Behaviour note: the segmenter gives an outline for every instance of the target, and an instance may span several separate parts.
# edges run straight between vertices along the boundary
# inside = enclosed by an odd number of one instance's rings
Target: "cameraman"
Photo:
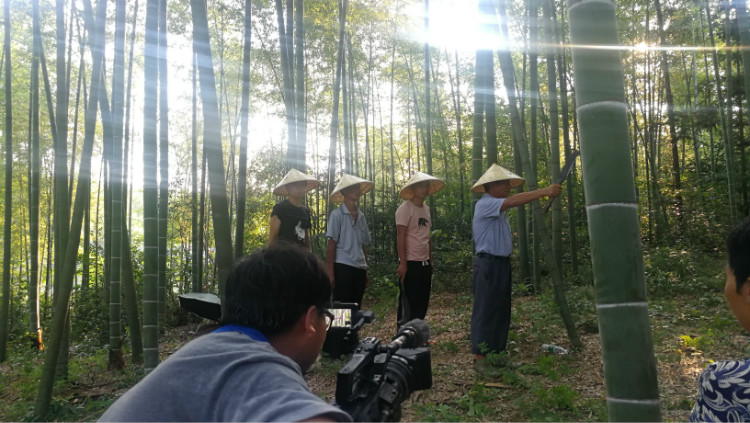
[[[211,333],[194,339],[162,363],[112,405],[99,420],[108,421],[352,421],[348,414],[326,403],[310,391],[302,375],[315,362],[323,344],[332,316],[327,309],[331,295],[330,282],[325,269],[314,255],[297,246],[282,242],[260,249],[237,263],[226,283],[226,292],[222,307],[222,327]]]

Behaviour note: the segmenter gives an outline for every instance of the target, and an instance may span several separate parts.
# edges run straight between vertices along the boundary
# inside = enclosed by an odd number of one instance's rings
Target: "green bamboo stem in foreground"
[[[743,76],[746,104],[745,110],[750,117],[750,18],[748,15],[746,0],[735,0],[735,6],[739,29],[739,33],[740,43],[742,48],[740,49],[744,72],[743,71]]]
[[[35,347],[41,349],[41,333],[39,311],[39,218],[41,164],[40,147],[40,97],[39,93],[41,44],[41,33],[39,11],[39,0],[32,1],[33,31],[32,63],[31,68],[30,95],[31,99],[30,124],[31,129],[30,140],[31,146],[29,204],[29,230],[30,268],[28,286],[29,320],[29,329],[34,343],[40,343]],[[10,208],[10,203],[5,205]]]
[[[609,0],[569,0],[568,7],[576,91],[576,101],[580,128],[581,152],[599,323],[610,421],[661,421],[659,395],[645,286],[644,268],[631,161],[621,58],[618,50],[587,48],[574,46],[618,46],[615,3]]]
[[[471,170],[471,185],[473,186],[480,177],[484,171],[482,156],[483,144],[483,133],[484,95],[480,93],[484,86],[485,75],[486,67],[482,65],[486,61],[485,57],[489,54],[491,58],[492,52],[485,50],[477,50],[475,64],[475,81],[474,108],[472,116],[472,147]],[[472,194],[472,216],[474,207],[473,207],[481,196],[478,194]]]
[[[556,48],[548,47],[546,51],[547,81],[549,102],[550,146],[551,178],[552,182],[558,182],[560,170],[560,136],[558,115],[558,94],[556,82]],[[562,270],[562,198],[552,203],[552,226],[553,250],[557,267]],[[555,21],[553,0],[542,0],[542,6],[544,25],[544,33],[545,43],[551,46],[555,43]]]
[[[8,207],[12,202],[12,173],[13,167],[12,146],[12,108],[11,85],[11,65],[10,30],[10,0],[4,0],[4,42],[3,46],[4,54],[4,79],[5,85],[4,89],[6,114],[5,120],[5,196],[3,252],[2,287],[2,303],[0,303],[0,362],[6,361],[7,355],[8,326],[10,301],[10,275],[11,241],[12,207]]]
[[[143,162],[144,168],[143,179],[144,249],[143,289],[143,320],[144,372],[147,374],[159,364],[158,348],[158,203],[158,196],[156,175],[157,167],[157,133],[155,116],[157,111],[156,96],[157,84],[158,12],[158,0],[148,0],[146,8],[146,28],[144,52],[144,119],[143,142]]]
[[[241,123],[238,179],[237,202],[234,254],[236,259],[244,255],[245,209],[247,186],[247,152],[249,117],[249,97],[251,77],[250,66],[251,42],[251,0],[246,0],[244,14],[244,31],[242,63],[242,83],[240,119]],[[195,220],[196,189],[194,183],[192,200],[193,214],[193,221]],[[196,166],[195,156],[193,156],[193,170]],[[195,170],[192,178],[195,182]],[[197,244],[194,237],[193,244]],[[192,228],[196,226],[194,222]],[[195,142],[195,136],[192,141]]]
[[[169,130],[169,115],[167,61],[167,0],[159,0],[158,44],[159,112],[159,182],[158,205],[158,278],[157,288],[158,308],[158,327],[160,333],[164,333],[166,329],[167,274],[168,202],[169,204],[168,181],[169,162],[168,158]]]
[[[111,138],[110,183],[110,194],[111,256],[110,260],[109,337],[109,369],[121,369],[124,365],[120,338],[121,334],[121,316],[122,304],[121,266],[123,251],[122,237],[123,229],[122,223],[124,210],[123,195],[123,140],[124,106],[125,35],[126,3],[122,0],[117,0],[115,10],[115,36],[114,40],[115,50],[112,81],[112,98],[110,118],[113,134]]]
[[[85,135],[78,175],[78,182],[66,252],[63,258],[63,268],[60,280],[60,284],[55,286],[59,289],[54,306],[52,323],[50,327],[51,335],[46,353],[45,362],[39,384],[34,413],[37,418],[45,419],[50,407],[55,373],[61,354],[61,345],[68,345],[63,335],[66,335],[66,324],[69,320],[69,303],[77,261],[72,258],[77,256],[82,228],[84,211],[90,193],[91,171],[91,158],[93,147],[96,123],[97,107],[99,101],[100,87],[103,70],[104,47],[103,32],[95,31],[91,39],[92,61],[91,87],[86,112]],[[97,26],[104,25],[104,16],[106,16],[106,1],[98,4],[97,19]]]
[[[223,298],[225,282],[233,265],[232,245],[228,203],[222,151],[219,112],[213,63],[209,38],[208,24],[205,6],[202,2],[191,2],[191,7],[193,14],[193,27],[196,39],[194,43],[198,62],[200,88],[204,120],[204,148],[208,169],[212,221],[214,228],[216,255],[216,261],[219,277],[219,296]]]

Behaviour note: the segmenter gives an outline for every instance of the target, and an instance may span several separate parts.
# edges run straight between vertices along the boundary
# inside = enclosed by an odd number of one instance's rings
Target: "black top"
[[[271,216],[277,216],[282,223],[279,230],[278,239],[293,242],[305,246],[305,242],[306,230],[311,228],[311,213],[310,209],[304,206],[296,207],[287,200],[284,200],[274,206],[272,211]]]

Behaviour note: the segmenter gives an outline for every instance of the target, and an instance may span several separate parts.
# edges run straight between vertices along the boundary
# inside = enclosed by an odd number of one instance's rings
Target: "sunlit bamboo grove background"
[[[565,301],[565,282],[614,283],[597,271],[597,254],[613,256],[618,243],[629,241],[633,260],[624,262],[638,299],[645,301],[641,245],[712,250],[720,247],[724,230],[750,212],[748,153],[750,103],[750,22],[745,1],[676,0],[597,2],[538,0],[336,0],[219,0],[197,1],[141,0],[4,0],[1,113],[3,117],[3,286],[0,308],[0,362],[6,359],[8,341],[22,339],[47,352],[35,413],[46,414],[55,377],[65,377],[69,345],[91,341],[109,350],[109,367],[120,368],[126,359],[143,363],[146,372],[158,365],[158,338],[167,326],[184,321],[175,296],[188,291],[220,293],[234,259],[266,243],[271,208],[277,200],[270,192],[290,167],[298,168],[324,182],[305,198],[313,213],[312,252],[324,256],[328,195],[342,171],[372,180],[376,188],[359,200],[374,238],[370,249],[374,285],[395,285],[395,212],[400,187],[414,170],[426,172],[446,180],[446,189],[428,200],[433,211],[438,289],[470,290],[469,272],[473,250],[471,235],[472,195],[468,189],[490,164],[497,163],[524,176],[529,190],[556,182],[563,162],[578,149],[582,154],[559,199],[545,215],[537,203],[511,213],[516,243],[514,276],[537,293],[552,286],[572,344],[576,346],[575,315]],[[592,206],[630,203],[627,217],[597,218],[614,250],[596,246]],[[589,113],[592,107],[615,102],[614,112]],[[650,340],[641,346],[647,366],[653,365]],[[648,315],[634,323],[648,332]]]

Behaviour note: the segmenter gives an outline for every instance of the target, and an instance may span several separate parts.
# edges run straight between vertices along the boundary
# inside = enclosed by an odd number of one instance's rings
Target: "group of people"
[[[431,290],[432,266],[432,252],[430,239],[431,219],[429,207],[425,202],[426,197],[441,190],[446,184],[440,179],[424,173],[415,172],[398,194],[405,200],[395,212],[399,261],[397,272],[400,283],[400,294],[397,320],[400,324],[415,318],[425,319]],[[326,234],[326,267],[333,290],[332,301],[361,304],[365,290],[369,285],[367,247],[371,238],[365,214],[358,208],[358,199],[374,187],[373,182],[348,174],[344,174],[328,198],[330,203],[339,205],[329,215]],[[274,195],[287,197],[273,207],[270,224],[270,243],[281,241],[297,244],[310,250],[311,210],[302,204],[304,193],[317,187],[321,182],[293,168],[285,176],[273,191]]]
[[[524,183],[523,178],[494,163],[471,188],[472,192],[483,195],[476,204],[473,221],[473,232],[476,254],[473,267],[473,284],[474,302],[471,325],[472,352],[475,356],[475,366],[479,372],[486,367],[483,361],[487,353],[504,351],[506,347],[511,315],[511,274],[512,232],[504,211],[544,197],[554,197],[560,194],[560,185],[553,184],[543,189],[511,195],[511,190]],[[415,172],[398,193],[404,201],[394,214],[397,236],[398,265],[396,271],[400,287],[397,314],[397,326],[415,318],[424,319],[428,310],[433,270],[430,211],[424,199],[441,190],[446,184],[438,178],[421,172]],[[373,188],[374,183],[345,173],[329,197],[329,203],[343,203],[330,213],[327,228],[326,264],[333,288],[333,301],[361,303],[365,289],[368,284],[366,246],[371,240],[365,216],[357,206],[359,197]],[[288,198],[276,205],[272,211],[270,241],[285,240],[310,248],[310,210],[301,203],[304,192],[316,188],[321,182],[293,168],[274,189],[274,194]]]
[[[352,421],[349,415],[310,392],[303,375],[316,360],[334,318],[329,309],[333,300],[360,302],[368,279],[365,247],[370,239],[364,214],[356,206],[358,198],[373,187],[372,182],[344,174],[329,200],[342,203],[329,217],[326,266],[310,252],[310,211],[301,204],[305,191],[315,188],[320,183],[298,171],[291,171],[273,192],[288,197],[272,209],[271,244],[238,261],[227,280],[220,328],[187,343],[116,401],[99,420],[104,421]],[[482,194],[474,209],[473,232],[476,253],[473,266],[473,309],[471,323],[472,352],[477,370],[486,367],[486,354],[505,350],[510,320],[512,237],[505,211],[537,199],[559,195],[561,186],[554,184],[538,190],[510,195],[510,191],[524,182],[522,178],[497,165],[492,165],[471,189]],[[399,193],[406,200],[396,212],[399,264],[396,270],[401,283],[398,319],[424,317],[427,311],[432,271],[429,208],[423,203],[426,197],[440,190],[445,184],[437,178],[417,172]],[[747,394],[750,376],[750,359],[713,363],[700,376],[698,397],[690,421],[750,421],[750,398]],[[744,328],[750,331],[750,219],[737,226],[728,237],[725,296],[731,309]]]

